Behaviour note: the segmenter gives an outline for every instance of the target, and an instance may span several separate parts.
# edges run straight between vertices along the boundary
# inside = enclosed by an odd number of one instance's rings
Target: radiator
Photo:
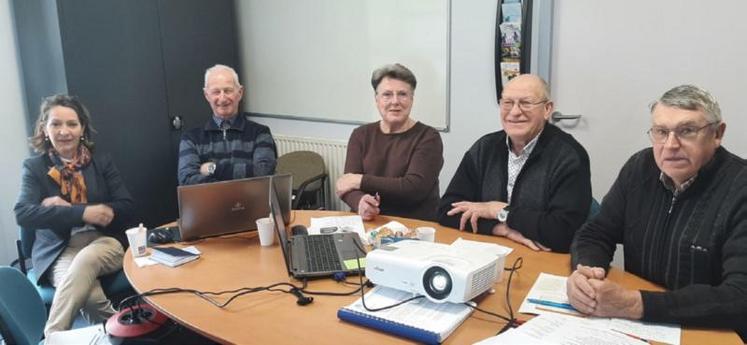
[[[341,210],[348,211],[349,207],[336,196],[334,186],[338,178],[343,174],[347,149],[347,142],[316,138],[298,137],[274,134],[273,137],[277,146],[279,156],[289,152],[300,151],[312,151],[317,153],[322,156],[327,170],[328,178],[325,194],[327,199],[326,204],[332,210]]]

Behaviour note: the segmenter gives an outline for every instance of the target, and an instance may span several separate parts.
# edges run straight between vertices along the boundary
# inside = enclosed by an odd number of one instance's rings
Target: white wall
[[[747,105],[744,101],[744,94],[747,89],[747,23],[744,19],[747,2],[740,0],[706,1],[692,0],[649,0],[614,1],[576,0],[572,1],[555,1],[554,37],[552,63],[552,90],[557,108],[568,114],[583,114],[584,118],[579,127],[568,129],[586,148],[591,158],[593,193],[599,199],[607,192],[622,165],[632,153],[651,145],[645,133],[650,126],[649,103],[674,86],[687,83],[698,85],[710,91],[719,101],[727,127],[723,144],[729,151],[747,158],[747,136],[743,135],[747,124]]]
[[[484,134],[500,129],[499,114],[495,92],[493,64],[496,0],[474,0],[466,1],[452,0],[451,43],[451,130],[447,133],[441,133],[444,144],[445,164],[440,176],[442,193],[445,189],[464,153],[476,139]],[[357,126],[266,118],[254,118],[255,121],[268,125],[274,133],[297,136],[318,137],[347,141],[351,131]],[[245,26],[239,28],[239,38],[243,60],[251,59],[251,52],[241,45],[242,30],[246,30]],[[242,24],[242,4],[238,1],[238,23]],[[251,93],[252,84],[251,80],[242,80],[248,92]],[[368,85],[370,81],[366,78],[354,82]],[[373,94],[369,102],[374,104]],[[418,102],[416,91],[415,102]]]
[[[0,155],[4,163],[3,172],[0,176],[0,265],[6,265],[16,258],[15,240],[17,239],[17,228],[13,208],[19,191],[21,162],[28,154],[26,142],[25,112],[19,64],[17,57],[16,40],[10,0],[0,1],[0,75],[4,77],[0,85],[0,102],[3,106],[2,115],[2,124],[0,128]]]
[[[555,1],[552,59],[552,89],[557,108],[567,114],[581,113],[585,117],[580,126],[567,129],[588,149],[591,159],[593,195],[599,200],[605,195],[625,160],[634,152],[649,145],[645,132],[648,126],[647,104],[668,88],[681,83],[696,83],[710,90],[719,99],[728,125],[724,145],[734,153],[747,158],[747,137],[741,134],[747,126],[747,104],[742,101],[747,75],[747,45],[743,36],[747,29],[747,22],[741,17],[747,10],[747,2],[740,0],[727,0],[715,2],[670,0],[656,1],[637,0],[632,2],[581,0],[577,1]],[[497,0],[454,1],[452,2],[451,69],[451,132],[443,133],[445,165],[440,175],[441,193],[445,189],[464,153],[475,140],[486,133],[500,129],[499,113],[495,96],[493,61],[494,29]],[[324,137],[346,141],[354,126],[263,118],[255,120],[269,125],[274,133],[311,137]],[[251,51],[242,50],[244,60],[251,59]],[[251,80],[244,80],[249,93],[252,86]],[[368,79],[353,82],[368,83]],[[241,24],[241,5],[238,18]]]

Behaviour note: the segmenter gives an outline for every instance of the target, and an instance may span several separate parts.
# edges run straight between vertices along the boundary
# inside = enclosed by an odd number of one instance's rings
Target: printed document
[[[559,276],[541,272],[519,309],[520,313],[544,315],[545,314],[556,314],[575,315],[577,322],[600,329],[611,330],[643,339],[678,345],[681,337],[681,326],[671,324],[655,324],[632,320],[613,318],[581,317],[582,315],[570,306],[567,295],[566,285],[567,277]]]

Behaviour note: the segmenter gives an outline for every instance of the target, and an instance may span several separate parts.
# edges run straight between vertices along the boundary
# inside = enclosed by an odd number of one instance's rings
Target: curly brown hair
[[[91,123],[91,118],[89,113],[85,106],[81,103],[77,97],[63,94],[56,94],[43,99],[40,108],[40,112],[37,120],[35,124],[34,135],[29,138],[30,146],[36,151],[42,153],[48,152],[52,145],[44,133],[44,129],[49,119],[49,113],[52,108],[56,106],[61,106],[73,109],[77,114],[83,130],[83,135],[80,142],[87,147],[93,153],[94,144],[91,138],[91,134],[96,132]]]

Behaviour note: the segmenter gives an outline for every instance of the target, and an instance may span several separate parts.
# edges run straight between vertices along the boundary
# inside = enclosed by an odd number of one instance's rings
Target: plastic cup
[[[416,230],[417,237],[419,240],[433,242],[435,241],[435,237],[436,229],[432,227],[417,227]]]
[[[131,228],[126,230],[126,233],[131,250],[134,257],[138,257],[143,256],[147,254],[146,245],[146,235],[147,231],[145,227],[140,226],[140,227]]]
[[[256,220],[256,223],[259,235],[260,243],[261,246],[269,246],[273,245],[275,237],[274,230],[274,223],[270,218],[266,217],[264,218],[260,218]]]

